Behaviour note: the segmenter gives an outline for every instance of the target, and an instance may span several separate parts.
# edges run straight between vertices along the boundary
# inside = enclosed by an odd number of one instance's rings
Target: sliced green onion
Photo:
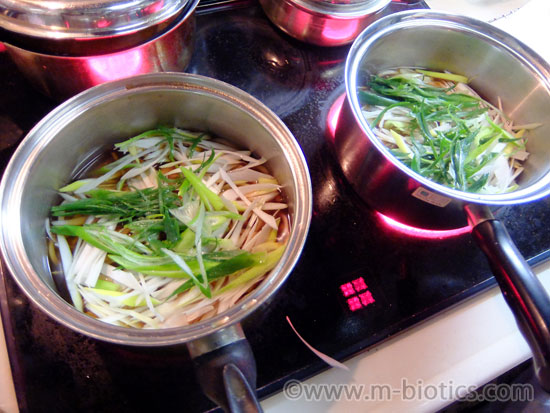
[[[437,72],[418,69],[416,71],[425,75],[436,78],[447,80],[454,82],[467,84],[468,82],[469,84],[469,79],[465,76],[456,74],[441,72]]]

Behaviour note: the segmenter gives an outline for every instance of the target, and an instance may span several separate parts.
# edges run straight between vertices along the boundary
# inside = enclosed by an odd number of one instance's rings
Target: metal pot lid
[[[337,17],[353,17],[362,16],[377,12],[386,6],[392,0],[289,0],[290,2],[308,10],[322,14],[331,15]]]
[[[50,39],[90,39],[100,37],[114,36],[136,32],[166,21],[177,15],[190,0],[37,0],[0,0],[0,27],[11,32],[29,36]]]

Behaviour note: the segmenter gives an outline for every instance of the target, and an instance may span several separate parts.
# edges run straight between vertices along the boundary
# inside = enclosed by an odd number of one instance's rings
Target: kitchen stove
[[[313,184],[314,208],[310,232],[302,255],[295,269],[278,294],[242,323],[257,360],[259,396],[265,397],[280,390],[290,378],[302,380],[327,368],[295,335],[286,320],[287,315],[300,334],[317,349],[339,360],[344,360],[495,284],[482,253],[474,244],[466,227],[444,232],[404,226],[370,209],[354,192],[341,173],[331,148],[331,122],[334,104],[344,92],[343,73],[348,47],[322,48],[303,44],[283,34],[266,19],[256,2],[203,2],[198,10],[196,51],[187,71],[217,78],[232,84],[259,98],[282,118],[301,145],[309,166]],[[211,410],[214,406],[200,391],[185,347],[157,348],[133,348],[100,342],[75,333],[51,320],[31,304],[3,268],[0,280],[0,302],[5,333],[19,406],[22,411],[122,411],[164,411],[176,409],[193,412]],[[17,143],[56,103],[39,95],[28,86],[4,53],[0,53],[0,75],[4,81],[4,93],[0,94],[0,161],[3,168]],[[550,258],[550,235],[545,224],[550,220],[550,198],[525,205],[502,208],[494,213],[504,222],[520,250],[532,265]],[[426,6],[421,2],[393,2],[386,12]]]

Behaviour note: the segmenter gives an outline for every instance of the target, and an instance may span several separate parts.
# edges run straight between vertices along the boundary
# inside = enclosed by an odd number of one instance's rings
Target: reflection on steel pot
[[[512,205],[536,200],[550,193],[550,142],[547,138],[550,133],[550,124],[546,121],[550,106],[550,66],[533,51],[512,37],[488,24],[473,19],[430,11],[402,12],[379,20],[364,31],[357,39],[350,50],[346,64],[346,99],[339,118],[335,138],[335,149],[343,172],[361,197],[379,211],[409,224],[426,226],[428,218],[433,227],[455,227],[467,219],[473,227],[473,236],[489,258],[496,278],[534,354],[536,373],[544,388],[550,391],[550,300],[541,285],[515,247],[503,226],[494,219],[486,205]],[[400,67],[416,67],[462,74],[472,79],[470,86],[488,101],[495,103],[500,97],[505,112],[518,124],[544,122],[542,126],[530,132],[527,147],[529,155],[517,191],[499,194],[481,194],[464,192],[446,187],[431,181],[410,169],[394,157],[389,149],[377,139],[363,115],[357,93],[358,87],[366,84],[367,77],[385,70]]]
[[[79,94],[54,110],[29,132],[16,151],[5,172],[0,189],[2,210],[1,221],[1,246],[4,259],[13,277],[33,303],[63,325],[90,337],[118,344],[141,346],[166,346],[186,342],[198,370],[198,376],[208,395],[223,406],[227,404],[223,383],[235,383],[239,389],[249,388],[249,395],[254,395],[255,373],[253,357],[238,322],[268,300],[278,289],[289,275],[298,259],[305,241],[311,217],[311,185],[307,165],[297,142],[279,118],[259,101],[239,89],[214,79],[181,73],[160,73],[145,75],[103,84]],[[212,318],[184,327],[161,329],[133,329],[107,324],[80,312],[61,297],[55,289],[49,266],[44,258],[47,254],[46,238],[42,229],[50,207],[58,202],[57,190],[99,150],[160,124],[173,125],[188,129],[204,130],[227,139],[239,147],[245,147],[267,159],[266,166],[280,183],[289,207],[290,233],[286,249],[279,263],[259,286],[239,303]],[[251,384],[242,383],[242,372]]]
[[[194,44],[195,19],[194,14],[199,0],[174,0],[158,11],[152,7],[157,3],[144,0],[132,3],[109,0],[101,2],[84,1],[82,6],[87,8],[62,15],[70,21],[59,22],[59,14],[38,13],[35,20],[28,12],[29,18],[9,19],[4,16],[0,21],[5,26],[0,35],[8,53],[19,69],[35,87],[48,96],[61,100],[72,96],[90,87],[109,81],[146,73],[173,71],[183,71],[190,62]],[[126,9],[132,6],[142,8],[131,13]],[[126,16],[143,16],[135,21]],[[67,23],[67,28],[55,26]],[[0,0],[0,8],[6,2]],[[20,16],[27,16],[21,11]]]
[[[338,0],[334,1],[320,0],[260,0],[260,3],[269,19],[283,31],[299,40],[321,46],[338,46],[351,43],[361,31],[376,19],[378,13],[392,0]]]

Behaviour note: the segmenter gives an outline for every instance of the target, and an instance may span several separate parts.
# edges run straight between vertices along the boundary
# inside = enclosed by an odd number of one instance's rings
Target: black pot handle
[[[221,407],[227,412],[240,413],[252,413],[263,412],[257,399],[256,392],[256,365],[251,348],[239,324],[223,329],[189,343],[188,347],[193,361],[197,379],[203,391],[210,399]]]
[[[506,301],[513,313],[517,323],[533,354],[535,374],[541,386],[545,391],[550,392],[550,299],[544,288],[516,247],[503,224],[494,218],[487,206],[469,205],[465,209],[472,228],[472,235],[489,260],[492,271],[502,291]]]

